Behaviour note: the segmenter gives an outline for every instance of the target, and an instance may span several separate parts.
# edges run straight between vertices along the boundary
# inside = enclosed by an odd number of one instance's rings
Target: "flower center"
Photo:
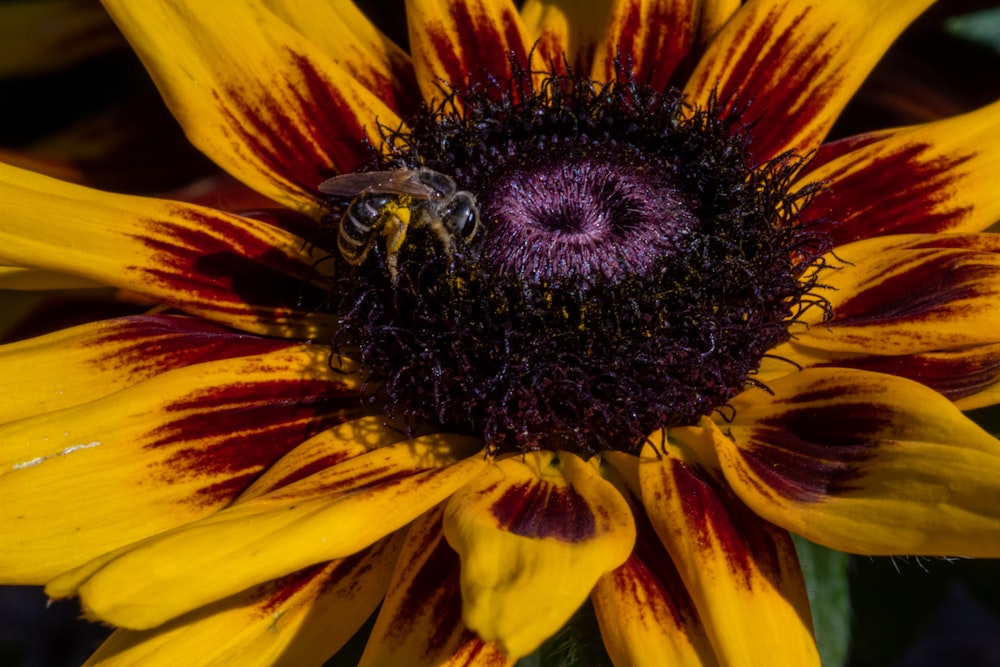
[[[537,147],[541,154],[550,156],[539,158],[536,164],[520,165],[499,176],[496,185],[480,202],[482,218],[491,221],[494,231],[485,239],[481,250],[484,260],[509,273],[513,280],[540,282],[572,277],[590,285],[596,280],[615,281],[629,273],[644,272],[665,256],[671,255],[687,231],[697,227],[697,219],[687,208],[666,174],[632,166],[641,164],[641,155],[632,150],[564,139]]]
[[[627,80],[601,86],[590,80],[552,75],[537,91],[525,75],[503,88],[465,91],[409,120],[408,130],[385,130],[385,146],[366,171],[325,184],[332,212],[323,220],[337,264],[330,306],[343,325],[335,347],[358,351],[380,390],[372,393],[390,415],[484,437],[493,452],[566,448],[586,456],[606,448],[635,452],[655,428],[689,424],[723,406],[747,385],[767,350],[788,338],[787,324],[814,282],[815,264],[828,245],[825,238],[797,224],[797,213],[810,193],[786,189],[795,165],[788,158],[759,166],[752,162],[738,118],[722,118],[712,109],[689,109],[678,94],[657,92]],[[361,192],[359,182],[376,183]]]

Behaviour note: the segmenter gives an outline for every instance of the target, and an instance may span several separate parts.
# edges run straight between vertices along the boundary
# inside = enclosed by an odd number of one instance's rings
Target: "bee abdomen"
[[[338,249],[346,261],[353,265],[361,264],[366,257],[375,236],[375,227],[378,223],[383,209],[389,202],[391,198],[386,196],[361,195],[352,201],[341,218],[338,236]]]

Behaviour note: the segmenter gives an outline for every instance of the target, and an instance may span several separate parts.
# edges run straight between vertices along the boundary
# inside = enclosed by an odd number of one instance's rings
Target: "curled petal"
[[[711,458],[712,424],[706,426],[672,429],[662,437],[662,452],[648,442],[643,451],[639,474],[643,503],[654,529],[674,561],[694,601],[720,663],[733,666],[782,665],[797,667],[820,664],[813,636],[809,604],[795,550],[788,533],[758,517],[729,490]]]
[[[738,11],[712,41],[685,88],[692,102],[705,107],[714,96],[728,109],[742,109],[742,122],[753,124],[751,151],[758,162],[769,160],[789,150],[804,156],[819,146],[838,115],[892,42],[934,0],[846,0],[834,3],[823,0],[800,0],[793,2],[751,0]]]
[[[635,540],[635,528],[627,502],[611,484],[599,477],[594,467],[570,453],[533,452],[496,462],[449,500],[444,519],[445,537],[460,556],[463,617],[466,625],[488,641],[495,641],[508,656],[519,657],[531,652],[564,624],[587,597],[597,580],[627,559]]]
[[[373,450],[225,509],[199,521],[160,534],[101,557],[48,583],[47,592],[54,598],[79,593],[87,614],[124,628],[147,629],[252,586],[328,560],[348,557],[401,527],[426,510],[441,502],[485,466],[480,441],[435,435]]]
[[[320,665],[343,646],[373,612],[382,598],[402,543],[398,537],[390,537],[353,556],[303,570],[257,586],[188,614],[149,631],[117,630],[87,662],[87,666],[118,667],[190,664],[193,655],[204,665],[231,664],[249,667],[283,664],[299,666]]]
[[[716,432],[715,445],[727,480],[745,502],[766,519],[831,548],[854,553],[996,557],[1000,554],[1000,442],[978,427],[946,399],[918,383],[888,375],[847,369],[817,368],[786,376],[770,384],[773,394],[751,389],[732,401],[736,419],[729,426],[733,440]]]
[[[512,76],[511,59],[523,65],[528,64],[528,54],[531,44],[527,30],[512,0],[470,0],[459,2],[448,0],[406,0],[410,42],[419,86],[426,100],[441,99],[443,90],[447,91],[449,87],[464,87],[471,83],[489,83],[492,77],[503,82]]]
[[[837,246],[868,237],[890,234],[982,231],[1000,219],[1000,197],[996,196],[996,174],[1000,169],[1000,106],[1000,102],[976,111],[933,123],[855,137],[824,145],[810,164],[799,176],[799,183],[822,181],[826,186],[818,191],[802,215],[803,222],[825,222],[831,239]]]
[[[0,555],[0,570],[10,583],[38,583],[112,549],[209,515],[228,503],[266,467],[324,426],[343,420],[343,407],[355,403],[358,377],[334,373],[328,366],[328,352],[298,344],[266,354],[195,364],[174,370],[88,403],[0,425],[0,439],[4,444],[0,466],[0,521],[9,532]]]
[[[207,208],[169,201],[101,192],[0,164],[0,197],[5,203],[5,216],[0,231],[0,264],[68,274],[130,291],[229,326],[268,335],[311,337],[330,330],[324,317],[299,311],[295,303],[320,298],[321,290],[309,284],[317,279],[315,266],[321,255],[311,256],[302,238],[262,222]]]
[[[409,667],[456,667],[467,665],[498,667],[513,664],[514,660],[505,657],[494,643],[485,642],[463,624],[458,572],[460,565],[458,557],[445,541],[442,530],[443,507],[436,507],[416,520],[407,531],[406,540],[386,596],[360,662],[360,667],[373,667],[383,665],[405,665]]]
[[[364,139],[380,144],[376,120],[394,128],[400,123],[397,115],[371,91],[262,4],[261,0],[222,0],[210,3],[197,0],[178,0],[174,2],[137,3],[126,0],[104,0],[104,5],[146,66],[169,108],[184,128],[189,140],[227,171],[266,197],[295,209],[311,212],[318,211],[316,185],[334,172],[351,170],[369,156]]]

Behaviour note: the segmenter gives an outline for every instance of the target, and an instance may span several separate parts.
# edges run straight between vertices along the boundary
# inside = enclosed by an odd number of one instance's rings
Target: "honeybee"
[[[474,195],[458,189],[452,177],[426,168],[351,173],[336,176],[321,183],[317,188],[321,193],[350,201],[340,218],[338,233],[338,249],[345,261],[354,266],[362,265],[379,235],[385,239],[386,263],[391,280],[395,284],[398,278],[398,255],[409,229],[426,227],[436,235],[446,255],[452,255],[455,239],[469,241],[478,229],[479,217]]]

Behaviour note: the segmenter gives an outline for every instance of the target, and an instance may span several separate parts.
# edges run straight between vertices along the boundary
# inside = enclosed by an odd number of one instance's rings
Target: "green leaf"
[[[516,667],[605,667],[611,665],[611,661],[604,647],[596,617],[592,606],[588,600],[561,630],[547,640],[533,653],[516,662]]]
[[[944,24],[945,30],[958,37],[973,42],[990,47],[1000,52],[1000,7],[985,10],[950,18]]]
[[[793,536],[804,576],[811,605],[814,627],[823,667],[842,667],[846,662],[850,640],[850,616],[851,612],[848,573],[849,557],[845,554],[822,547],[797,536]]]

